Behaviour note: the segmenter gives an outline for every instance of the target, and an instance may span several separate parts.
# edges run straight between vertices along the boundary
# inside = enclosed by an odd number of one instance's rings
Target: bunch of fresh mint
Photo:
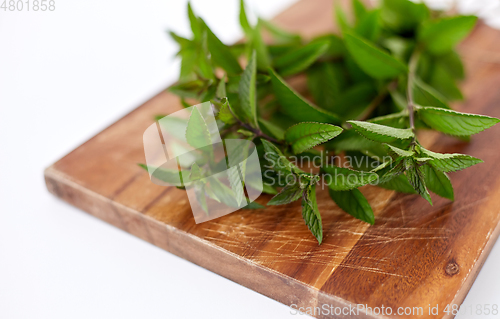
[[[369,203],[358,188],[374,181],[381,187],[407,193],[417,193],[431,203],[429,190],[453,201],[453,189],[447,174],[480,163],[479,159],[464,154],[439,154],[423,148],[417,140],[417,130],[433,130],[465,139],[496,124],[499,120],[491,117],[457,112],[450,109],[449,102],[464,98],[456,83],[464,78],[464,69],[460,58],[454,48],[475,27],[475,16],[448,16],[445,12],[431,11],[425,4],[402,0],[383,0],[377,8],[368,8],[359,0],[352,0],[353,19],[349,19],[338,5],[334,12],[341,34],[326,34],[307,41],[260,18],[254,26],[248,21],[243,0],[241,4],[240,20],[246,41],[232,45],[223,44],[201,18],[188,9],[193,36],[189,39],[170,33],[180,47],[181,67],[179,82],[168,90],[180,96],[185,106],[211,100],[224,138],[252,139],[258,148],[263,168],[264,192],[275,195],[268,205],[283,205],[301,199],[303,219],[320,244],[323,237],[321,216],[318,210],[315,187],[320,179],[324,180],[335,203],[347,213],[370,224],[374,224],[374,215]],[[333,164],[327,157],[319,171],[308,173],[289,159],[318,158],[320,143],[329,153],[323,157],[342,154],[349,161],[350,168]],[[302,76],[307,77],[307,87],[300,95],[286,80]],[[203,134],[201,125],[191,125],[189,135]],[[197,165],[191,168],[199,173],[201,169]],[[263,41],[266,34],[273,41]],[[295,178],[278,179],[278,175]],[[363,157],[368,161],[359,165]],[[203,171],[209,173],[208,165]]]

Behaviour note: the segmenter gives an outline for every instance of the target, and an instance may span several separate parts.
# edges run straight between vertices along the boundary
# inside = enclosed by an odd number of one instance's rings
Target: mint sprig
[[[500,120],[487,116],[458,112],[450,109],[450,101],[463,98],[457,83],[464,78],[463,63],[454,48],[474,27],[477,18],[470,16],[446,16],[441,12],[432,12],[425,4],[404,0],[382,0],[377,8],[367,8],[358,0],[352,0],[352,20],[339,6],[335,10],[335,17],[342,34],[328,34],[307,40],[259,18],[254,26],[250,24],[244,2],[240,0],[240,22],[246,40],[233,45],[224,44],[188,5],[188,13],[193,35],[189,39],[170,33],[180,47],[181,68],[179,81],[168,90],[182,97],[183,105],[193,105],[211,99],[223,136],[254,140],[264,163],[272,163],[271,172],[263,170],[264,191],[274,195],[268,205],[284,205],[302,199],[302,215],[307,226],[320,244],[323,240],[323,230],[316,198],[316,185],[321,182],[328,186],[330,197],[342,209],[354,217],[371,224],[375,223],[374,212],[358,187],[370,184],[406,193],[417,193],[432,204],[429,191],[453,201],[453,188],[447,174],[467,168],[483,161],[468,155],[435,153],[422,147],[418,140],[418,130],[429,129],[465,139],[494,125]],[[216,162],[212,160],[182,171],[183,183],[193,183],[202,208],[206,210],[204,192],[214,200],[240,203],[246,199],[242,191],[232,195],[237,198],[229,199],[206,187],[206,179]],[[189,120],[185,137],[195,147],[208,144],[210,136],[199,114],[194,113]],[[312,171],[291,160],[306,158],[321,161],[320,170]],[[179,180],[174,172],[159,170],[155,178]],[[334,163],[332,156],[344,155],[350,168]],[[307,89],[296,85],[295,77],[307,77]],[[271,36],[273,42],[266,44],[261,33],[263,29]],[[276,176],[294,177],[289,180],[269,183]],[[232,191],[228,187],[213,183],[223,193]],[[318,148],[329,152],[318,157]],[[236,170],[231,183],[237,184]],[[366,159],[366,163],[356,163],[360,159]],[[246,208],[261,208],[251,204]]]

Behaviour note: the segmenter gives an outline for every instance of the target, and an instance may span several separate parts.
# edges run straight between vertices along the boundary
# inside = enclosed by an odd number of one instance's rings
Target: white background
[[[49,195],[43,183],[43,169],[176,80],[178,64],[173,58],[176,48],[164,31],[169,28],[187,36],[186,0],[125,1],[121,0],[56,0],[56,10],[52,12],[0,12],[0,319],[75,318],[297,318],[290,315],[288,307],[172,255],[76,209]],[[236,41],[241,35],[237,22],[237,0],[194,1],[193,7],[225,42]],[[468,305],[500,303],[500,245],[496,244],[464,304]],[[289,0],[251,0],[248,5],[264,17],[271,17],[293,1]],[[500,15],[480,0],[475,3],[491,16]]]

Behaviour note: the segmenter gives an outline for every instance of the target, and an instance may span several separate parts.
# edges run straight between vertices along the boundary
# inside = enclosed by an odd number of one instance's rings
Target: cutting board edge
[[[171,226],[162,223],[133,209],[112,201],[104,196],[87,189],[58,170],[52,165],[45,169],[44,174],[47,190],[56,197],[82,210],[87,213],[120,229],[130,234],[140,238],[179,257],[272,299],[277,301],[289,307],[294,303],[298,307],[317,307],[326,304],[336,307],[344,307],[355,306],[355,304],[343,299],[323,292],[285,275],[241,257],[212,243]],[[127,221],[136,223],[141,220],[142,229],[126,227]],[[355,318],[381,319],[375,315],[363,314]],[[164,242],[158,242],[157,239],[164,239]],[[182,243],[182,248],[176,245]],[[320,316],[316,318],[331,318]]]
[[[453,299],[452,304],[462,305],[478,275],[491,251],[492,250],[500,235],[500,221],[499,221],[483,247],[479,256],[476,260],[473,266],[465,278],[460,289],[458,290]],[[449,314],[451,315],[445,315],[442,319],[450,319],[456,316]]]

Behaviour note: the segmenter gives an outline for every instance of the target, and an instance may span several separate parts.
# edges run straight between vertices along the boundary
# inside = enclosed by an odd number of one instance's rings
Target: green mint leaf
[[[443,172],[435,168],[431,165],[422,165],[422,169],[425,177],[425,183],[429,190],[442,197],[449,199],[453,201],[454,199],[454,194],[453,187],[447,175]]]
[[[192,47],[192,41],[179,35],[172,31],[169,31],[168,33],[173,40],[181,47],[181,50],[184,49],[191,47]]]
[[[207,31],[203,29],[202,38],[200,39],[200,43],[197,47],[196,61],[198,70],[200,75],[205,79],[214,80],[215,76],[213,67],[208,46]]]
[[[376,172],[378,174],[379,178],[379,184],[381,183],[385,183],[399,176],[404,173],[405,168],[404,163],[404,158],[398,158],[392,163],[386,167]]]
[[[263,71],[268,69],[271,65],[271,61],[268,48],[263,39],[261,33],[262,24],[260,20],[259,20],[252,33],[251,46],[257,53],[257,68]]]
[[[242,69],[237,60],[228,47],[218,39],[215,35],[208,27],[204,22],[202,22],[205,29],[206,29],[208,48],[209,49],[212,61],[217,65],[221,67],[229,74],[233,75],[237,75],[241,73]]]
[[[174,186],[182,186],[180,187],[188,186],[191,182],[190,175],[190,171],[169,169],[158,167],[148,166],[144,164],[137,164],[142,168],[149,172],[153,172],[150,176],[166,183],[170,184]]]
[[[227,154],[226,161],[227,167],[239,167],[241,170],[241,176],[243,179],[246,175],[248,162],[247,161],[250,149],[249,148],[250,144],[241,141],[238,143],[230,143],[232,142],[227,143],[227,140],[222,140]],[[250,171],[254,170],[256,167],[249,167]]]
[[[299,183],[293,183],[295,184],[290,184],[286,185],[283,189],[268,202],[267,205],[282,205],[291,203],[299,199],[303,196],[304,191],[305,190],[300,187]]]
[[[463,100],[463,96],[453,76],[443,65],[439,64],[435,64],[432,71],[431,76],[429,80],[430,85],[443,95],[446,99],[450,101],[457,100]]]
[[[352,0],[352,6],[356,20],[357,21],[358,21],[363,18],[363,16],[367,13],[367,9],[361,0]]]
[[[269,69],[272,85],[277,98],[282,108],[283,112],[298,122],[309,121],[315,122],[338,123],[340,122],[339,118],[334,114],[320,108],[308,102],[294,90],[279,76],[273,70]]]
[[[328,146],[337,151],[357,151],[361,152],[365,155],[372,157],[380,157],[382,158],[388,154],[381,144],[368,139],[359,134],[353,129],[349,130],[345,130],[337,137],[328,143]]]
[[[348,151],[346,152],[345,153],[345,157],[350,166],[349,167],[349,168],[360,171],[372,171],[374,165],[379,165],[380,163],[376,160],[375,160],[364,153],[360,151]]]
[[[238,129],[238,133],[243,135],[244,136],[252,138],[255,136],[255,133],[251,131],[244,129]]]
[[[197,163],[193,163],[191,167],[190,175],[189,175],[191,180],[193,181],[197,181],[201,179],[202,179],[202,172],[200,168]]]
[[[366,138],[377,142],[384,143],[390,143],[395,141],[399,139],[402,140],[407,140],[415,137],[411,129],[400,129],[373,123],[361,121],[348,121],[358,133],[362,135]]]
[[[404,150],[394,146],[388,144],[384,144],[384,146],[388,149],[389,153],[395,155],[393,158],[406,157],[410,157],[414,156],[415,152],[414,151],[410,151]]]
[[[230,108],[229,100],[227,98],[225,101],[220,108],[216,118],[229,125],[236,123],[238,121],[237,120],[234,116]]]
[[[305,174],[305,172],[301,170],[296,166],[290,162],[274,144],[264,139],[261,139],[265,152],[265,156],[264,154],[265,159],[269,161],[271,165],[271,167],[274,171],[283,173],[285,176],[291,174]]]
[[[344,58],[345,61],[344,66],[347,71],[348,78],[349,78],[355,83],[369,82],[373,82],[373,78],[365,72],[360,67],[352,56],[353,55],[347,54]]]
[[[261,31],[263,24],[262,20],[259,19],[256,26],[252,27],[249,23],[245,8],[245,4],[243,0],[240,0],[240,13],[239,17],[240,23],[245,34],[247,41],[247,50],[249,57],[255,49],[257,56],[257,68],[260,70],[265,70],[271,65],[269,53],[267,46],[264,42],[261,33]]]
[[[275,187],[268,184],[264,182],[263,185],[263,193],[269,194],[272,195],[276,195],[278,192],[276,188]]]
[[[424,3],[416,3],[406,0],[383,0],[381,7],[381,16],[382,20],[386,26],[388,28],[399,33],[402,33],[414,30],[420,23],[428,18],[429,14],[429,10]]]
[[[251,124],[254,127],[258,127],[257,118],[257,111],[256,80],[256,55],[255,51],[254,51],[241,78],[239,85],[240,104],[240,108],[235,110],[237,115],[243,122]]]
[[[321,165],[321,159],[324,158],[324,157],[321,151],[315,149],[311,149],[298,154],[296,157],[299,162],[306,165],[306,168],[309,163],[313,163],[318,166]]]
[[[375,221],[374,213],[370,205],[363,194],[357,189],[355,189],[348,191],[334,191],[331,189],[329,189],[329,194],[332,199],[340,208],[354,217],[361,220],[373,225]]]
[[[226,85],[226,92],[229,93],[234,93],[234,94],[238,93],[239,88],[239,84],[241,80],[241,75],[236,75],[238,76],[228,76],[228,81]]]
[[[288,76],[296,74],[306,69],[317,60],[320,56],[324,54],[328,48],[330,44],[328,41],[319,41],[317,42],[313,42],[304,46],[290,51],[279,57],[274,60],[274,66],[282,76]]]
[[[421,148],[422,154],[433,159],[434,160],[429,161],[429,164],[438,169],[444,172],[453,172],[461,170],[483,162],[483,161],[479,159],[465,154],[449,153],[447,154],[437,153]]]
[[[239,18],[240,24],[245,34],[247,34],[247,35],[251,33],[253,29],[250,24],[247,17],[244,0],[240,0],[240,9]]]
[[[225,82],[226,76],[224,75],[219,82],[218,87],[217,85],[216,96],[217,98],[222,99],[226,97],[227,97],[226,88],[226,84]]]
[[[267,48],[271,59],[281,56],[294,49],[295,49],[301,45],[301,43],[293,44],[272,44],[271,42]]]
[[[241,208],[244,209],[263,209],[267,207],[256,202],[250,202],[249,204]]]
[[[462,40],[468,35],[473,28],[478,18],[474,16],[457,16],[455,17],[449,17],[430,22],[422,26],[419,32],[418,37],[419,41],[425,44],[427,50],[434,54],[442,54],[451,50]]]
[[[196,40],[200,39],[202,36],[202,26],[198,18],[194,13],[190,2],[189,1],[187,7],[189,22],[190,20],[191,27],[192,33],[193,31],[194,39]]]
[[[331,140],[342,132],[342,128],[330,124],[310,122],[303,122],[290,127],[285,133],[285,141],[292,146],[292,149],[295,154],[301,153],[304,151]]]
[[[208,206],[206,201],[205,192],[205,184],[201,183],[197,182],[199,183],[195,183],[194,188],[195,196],[198,203],[205,213],[208,215]]]
[[[406,176],[410,184],[415,190],[418,193],[432,205],[432,201],[429,193],[426,186],[425,181],[425,174],[422,167],[418,165],[418,163],[412,158],[406,158],[404,161]]]
[[[193,148],[198,149],[211,144],[211,136],[206,123],[204,119],[199,111],[197,107],[193,107],[192,111],[187,124],[186,133],[186,140]]]
[[[334,108],[336,113],[340,115],[344,119],[354,119],[358,117],[367,107],[377,94],[377,91],[372,83],[368,82],[362,82],[345,89],[343,93],[339,96],[335,104]]]
[[[377,186],[383,188],[403,193],[415,194],[416,192],[413,187],[412,187],[408,181],[408,180],[404,174],[401,174],[397,175],[385,182],[377,184]]]
[[[480,132],[494,125],[500,121],[499,119],[481,115],[462,113],[456,111],[432,107],[418,107],[417,112],[421,120],[422,120],[432,128],[446,134],[458,136],[469,136]]]
[[[382,50],[378,48],[373,44],[366,40],[360,37],[350,33],[345,33],[344,36],[346,45],[349,52],[362,70],[375,79],[389,79],[397,77],[399,75],[408,71],[406,66],[401,62]]]
[[[420,164],[422,164],[430,162],[433,159],[429,157],[414,157],[414,160],[418,162]]]
[[[357,171],[346,168],[339,167],[331,165],[322,167],[322,170],[329,176],[324,179],[329,184],[329,188],[335,191],[345,191],[360,187],[372,182],[378,179],[378,174],[370,172]]]
[[[155,117],[155,119],[164,131],[165,130],[174,137],[180,140],[185,140],[185,135],[187,127],[188,119],[184,119],[176,117],[171,117],[164,115],[159,115]]]
[[[414,83],[415,84],[413,89],[414,97],[414,101],[419,105],[430,106],[448,109],[451,109],[448,105],[444,96],[435,89],[422,81],[421,79],[415,78]]]
[[[325,57],[328,58],[332,59],[339,58],[345,56],[346,52],[347,52],[345,46],[344,42],[342,38],[335,34],[324,34],[313,39],[311,42],[323,41],[327,40],[330,44],[328,49],[325,54]]]
[[[233,166],[228,168],[227,172],[228,178],[231,188],[234,193],[236,202],[238,206],[242,203],[245,197],[244,192],[242,181],[240,177],[240,175],[239,166]]]
[[[337,64],[326,62],[317,63],[308,68],[307,73],[307,82],[308,88],[312,95],[316,104],[325,109],[332,110],[336,101],[340,95],[341,89],[346,81],[341,67]]]
[[[321,244],[323,239],[322,221],[321,216],[318,209],[316,197],[315,185],[311,185],[307,190],[304,195],[302,201],[302,215],[305,222],[307,226],[312,233],[317,239],[319,244]]]
[[[292,33],[280,28],[271,22],[266,20],[260,19],[262,27],[266,29],[274,40],[274,43],[278,44],[301,44],[301,39],[300,35]]]
[[[378,172],[384,169],[385,169],[391,165],[391,161],[386,161],[388,162],[383,162],[378,166],[374,168],[371,170],[369,171],[374,172]],[[352,163],[351,164],[352,166]]]
[[[236,202],[236,196],[233,190],[213,175],[206,178],[207,182],[205,190],[207,188],[211,188],[211,192],[216,196],[219,202],[223,203],[228,206],[233,207],[237,207],[241,206]]]
[[[462,60],[458,53],[454,50],[450,51],[450,52],[435,58],[437,63],[443,66],[449,74],[453,76],[456,79],[460,80],[464,79],[465,75],[464,64],[463,66]]]
[[[207,101],[214,100],[216,97],[216,86],[214,85],[209,85],[206,90],[199,95],[199,101]],[[210,81],[209,83],[211,83]]]
[[[373,123],[392,127],[397,128],[404,128],[409,126],[408,113],[405,111],[401,111],[403,112],[394,113],[370,119],[367,121]]]
[[[379,13],[379,10],[373,10],[364,14],[364,15],[358,22],[354,30],[357,34],[366,39],[370,41],[375,42],[380,34],[381,29]]]
[[[172,86],[168,88],[168,91],[173,93],[183,98],[190,98],[197,99],[200,91],[205,88],[205,82],[200,80],[192,80],[194,81],[190,81],[177,84],[173,85]]]
[[[341,5],[337,2],[334,7],[334,13],[337,25],[342,32],[348,31],[350,28],[349,22],[348,22],[346,14],[343,9]]]
[[[182,49],[179,53],[182,59],[180,71],[179,82],[183,82],[195,80],[196,76],[195,71],[197,67],[197,51],[193,46],[188,48]]]
[[[259,183],[252,178],[248,178],[245,180],[246,173],[254,174],[257,168],[260,172],[260,167],[252,162],[248,163],[247,159],[249,154],[250,143],[227,143],[231,140],[223,140],[224,147],[226,152],[226,162],[228,169],[228,175],[230,184],[235,194],[238,205],[240,205],[244,196],[243,184],[257,189],[261,189],[261,183]]]
[[[207,196],[212,199],[220,203],[221,203],[221,200],[213,190],[212,187],[211,188],[209,183],[208,187],[205,187],[204,190]]]

